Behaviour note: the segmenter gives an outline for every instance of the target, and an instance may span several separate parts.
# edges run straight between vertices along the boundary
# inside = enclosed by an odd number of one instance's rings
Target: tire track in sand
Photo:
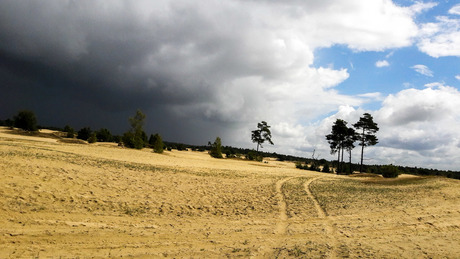
[[[287,206],[284,195],[282,191],[282,187],[284,183],[296,177],[287,177],[276,182],[275,186],[279,209],[279,214],[274,232],[275,236],[284,235],[287,233],[288,221],[287,210]],[[272,253],[274,248],[280,242],[277,236],[270,241],[267,240],[263,246],[259,247],[257,256],[253,256],[250,258],[269,258],[273,257]]]
[[[288,220],[287,211],[287,206],[284,195],[282,191],[282,187],[284,183],[296,177],[289,177],[279,180],[276,184],[276,195],[278,200],[279,206],[279,219],[276,226],[275,231],[276,234],[281,235],[286,234],[288,225],[287,218]]]
[[[337,245],[336,234],[336,230],[332,222],[328,217],[326,214],[325,210],[321,207],[317,199],[313,194],[310,189],[310,186],[312,182],[318,179],[323,178],[321,177],[316,177],[308,180],[304,183],[305,190],[308,196],[312,201],[314,205],[317,212],[319,218],[325,219],[325,227],[326,233],[329,239],[328,248],[329,246],[328,257],[331,258],[336,258],[336,254],[335,250]]]

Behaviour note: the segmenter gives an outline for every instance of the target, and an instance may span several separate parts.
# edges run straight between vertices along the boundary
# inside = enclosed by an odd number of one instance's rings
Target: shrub
[[[246,156],[247,159],[250,160],[256,161],[260,162],[263,161],[263,156],[262,156],[256,152],[254,151],[250,151]]]
[[[391,165],[386,165],[381,168],[381,173],[384,178],[394,178],[398,177],[399,173],[399,169],[395,166]]]
[[[75,132],[73,128],[68,125],[67,124],[64,128],[64,132],[68,133],[67,134],[66,137],[69,138],[74,138],[75,134]]]
[[[108,142],[112,141],[113,138],[111,132],[107,129],[105,128],[101,128],[100,130],[96,132],[96,137],[98,141],[103,142]]]
[[[325,163],[323,167],[322,172],[326,173],[330,173],[330,168],[328,163]]]
[[[97,133],[92,132],[94,133],[91,133],[90,137],[88,139],[88,143],[95,143],[97,141],[96,134]]]
[[[14,117],[14,126],[18,128],[22,129],[26,131],[36,131],[38,130],[37,121],[35,114],[31,111],[27,110],[23,110],[18,113],[19,114]]]
[[[80,129],[77,134],[77,137],[78,139],[87,140],[90,138],[92,132],[90,128],[89,127],[85,127],[81,129]]]
[[[142,135],[138,135],[131,132],[127,132],[123,134],[122,141],[125,147],[138,149],[142,149],[144,146],[144,141],[142,137]]]
[[[164,144],[160,135],[158,134],[154,134],[156,135],[151,136],[151,143],[149,142],[152,146],[154,152],[157,153],[163,153],[164,148]]]
[[[316,162],[312,162],[310,166],[309,165],[308,170],[315,171],[320,171],[319,167],[316,167],[318,166],[314,163]]]

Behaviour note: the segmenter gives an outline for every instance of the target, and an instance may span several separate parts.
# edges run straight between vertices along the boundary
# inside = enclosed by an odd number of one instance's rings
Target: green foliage
[[[353,125],[357,130],[363,130],[359,134],[357,138],[358,141],[359,139],[359,145],[362,146],[361,155],[360,172],[363,172],[363,159],[364,147],[366,146],[370,146],[375,145],[378,143],[378,139],[375,135],[376,133],[379,129],[377,125],[378,124],[373,121],[373,117],[368,113],[364,113],[362,118],[361,116],[359,120],[359,121]]]
[[[368,146],[375,145],[379,142],[375,134],[379,129],[377,125],[378,124],[373,121],[373,117],[368,113],[364,113],[362,118],[361,116],[359,120],[359,121],[353,125],[356,129],[361,130],[363,132],[359,134],[358,139],[361,143],[358,145],[364,146]]]
[[[91,127],[85,127],[81,129],[80,129],[77,134],[77,137],[78,139],[87,140],[90,138],[92,132],[90,128]]]
[[[330,173],[331,171],[328,163],[325,163],[323,167],[322,172],[326,173]]]
[[[99,129],[101,130],[96,131],[96,135],[97,141],[102,142],[111,142],[113,139],[111,132],[108,129],[104,128]]]
[[[246,158],[249,160],[257,161],[259,162],[263,161],[263,156],[259,154],[260,153],[253,151],[251,151],[247,153]]]
[[[337,173],[340,174],[347,175],[351,174],[351,168],[349,164],[343,164],[341,168],[341,171]]]
[[[144,141],[142,137],[142,135],[137,135],[130,131],[125,133],[124,133],[122,137],[122,141],[125,147],[138,149],[142,149],[144,146]]]
[[[5,120],[0,120],[0,126],[5,126],[11,128],[15,127],[14,126],[14,121],[9,118]]]
[[[164,144],[160,135],[158,133],[154,135],[151,135],[149,142],[149,143],[152,147],[154,152],[157,153],[163,153],[164,149]]]
[[[145,132],[143,131],[143,127],[145,118],[145,114],[143,114],[141,110],[138,109],[134,117],[130,117],[129,120],[131,126],[131,130],[128,132],[124,133],[123,137],[122,138],[123,144],[127,147],[131,148],[142,149],[145,145],[147,142],[147,136]]]
[[[26,131],[38,131],[37,120],[35,115],[32,111],[28,110],[21,110],[14,118],[14,126],[18,128],[22,129]]]
[[[75,132],[73,128],[68,125],[67,124],[64,128],[64,132],[68,133],[67,134],[66,137],[69,138],[74,138],[75,136]]]
[[[116,135],[112,137],[112,142],[119,143],[123,142],[122,141],[122,136]]]
[[[316,164],[314,161],[312,164],[311,162],[311,164],[308,168],[308,170],[315,171],[320,171],[320,169]]]
[[[237,154],[234,149],[228,148],[224,148],[224,153],[226,154],[226,158],[236,158],[237,156]]]
[[[398,177],[400,173],[398,167],[391,165],[388,165],[381,167],[380,170],[381,173],[384,178],[394,178]]]
[[[270,127],[272,126],[268,126],[267,122],[263,121],[260,123],[258,123],[258,129],[253,131],[252,130],[252,134],[251,138],[254,143],[257,143],[257,153],[260,145],[261,148],[263,148],[262,144],[266,141],[273,145],[274,144],[271,139],[271,134]]]
[[[213,144],[212,143],[211,149],[209,153],[212,156],[210,157],[219,158],[223,158],[222,152],[222,148],[221,141],[220,137],[217,137]]]
[[[88,139],[88,143],[95,143],[97,140],[96,133],[94,132],[93,131]]]

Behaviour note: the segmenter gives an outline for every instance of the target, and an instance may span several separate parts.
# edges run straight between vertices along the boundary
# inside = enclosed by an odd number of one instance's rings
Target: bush
[[[88,143],[95,143],[97,141],[96,134],[97,133],[92,132],[94,133],[91,133],[90,137],[88,139]]]
[[[97,141],[104,142],[111,142],[113,138],[111,133],[108,129],[104,128],[101,128],[100,130],[96,132],[96,135]]]
[[[131,132],[127,132],[123,134],[122,141],[125,147],[138,149],[142,149],[144,146],[144,141],[142,135],[135,134]]]
[[[18,113],[19,114],[14,117],[14,126],[18,128],[22,129],[26,131],[36,131],[38,130],[37,121],[35,114],[31,111],[27,110],[23,110]]]
[[[315,171],[320,171],[320,168],[314,163],[316,162],[312,162],[310,166],[309,165],[308,170]]]
[[[247,159],[250,160],[256,161],[260,162],[263,161],[263,156],[262,156],[256,152],[254,151],[250,151],[246,156]]]
[[[64,132],[66,132],[67,133],[66,138],[74,138],[75,134],[75,132],[73,128],[68,125],[67,124],[64,128]]]
[[[78,139],[87,140],[90,138],[92,132],[90,128],[89,127],[85,127],[81,129],[80,129],[77,134],[77,137]]]
[[[384,178],[394,178],[398,177],[400,173],[399,174],[399,170],[396,166],[390,165],[386,165],[388,166],[383,166],[381,169],[381,173]]]

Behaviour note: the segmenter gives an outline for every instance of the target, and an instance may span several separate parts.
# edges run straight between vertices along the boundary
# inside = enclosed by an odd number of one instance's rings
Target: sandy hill
[[[63,143],[53,138],[12,134],[5,127],[0,129],[0,258],[62,257],[67,258],[153,257],[198,258],[245,257],[258,258],[323,258],[361,257],[368,258],[457,258],[460,254],[460,181],[443,178],[402,177],[395,180],[376,178],[339,176],[294,169],[294,164],[272,161],[261,163],[237,160],[214,159],[205,153],[186,151],[175,151],[156,154],[147,149],[141,150],[124,149],[110,144],[81,144]]]

